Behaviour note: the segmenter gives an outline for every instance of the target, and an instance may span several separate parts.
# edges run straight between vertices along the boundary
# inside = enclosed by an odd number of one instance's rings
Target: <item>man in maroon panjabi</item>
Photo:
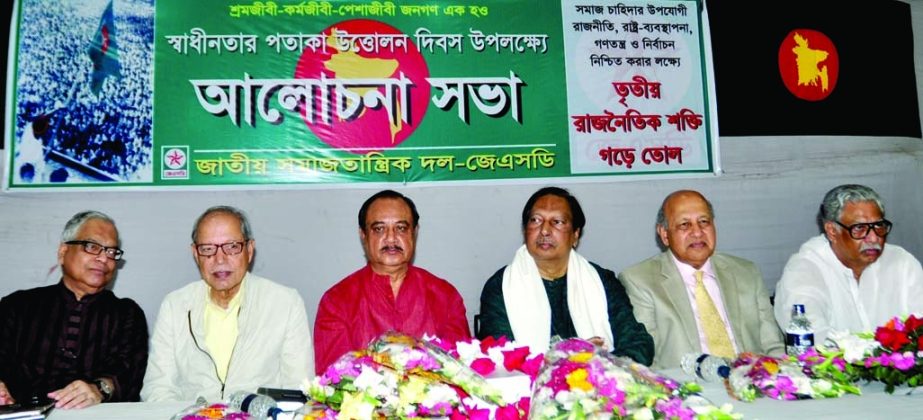
[[[421,338],[425,333],[450,342],[468,339],[470,335],[464,303],[456,288],[446,281],[411,263],[414,255],[419,216],[412,200],[396,191],[384,190],[370,197],[361,207],[358,218],[360,236],[368,263],[365,267],[351,274],[329,289],[320,300],[314,327],[315,364],[317,375],[323,374],[329,365],[346,352],[365,348],[369,342],[383,333],[393,331]]]

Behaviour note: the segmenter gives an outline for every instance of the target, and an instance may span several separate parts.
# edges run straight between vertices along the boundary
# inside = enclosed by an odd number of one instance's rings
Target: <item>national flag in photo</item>
[[[818,0],[782,0],[765,4],[736,0],[705,0],[713,51],[719,135],[724,136],[817,135],[922,137],[913,55],[913,30],[909,4],[895,0],[881,0],[860,4]]]
[[[93,63],[93,71],[91,75],[91,89],[94,94],[98,94],[106,77],[111,76],[120,77],[119,51],[116,39],[116,29],[114,24],[113,9],[113,1],[110,0],[100,20],[99,26],[91,41],[89,43],[87,51]]]

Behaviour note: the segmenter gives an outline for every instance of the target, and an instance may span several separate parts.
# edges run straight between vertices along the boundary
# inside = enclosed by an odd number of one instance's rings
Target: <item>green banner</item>
[[[544,3],[527,0],[395,2],[364,1],[287,1],[89,0],[60,3],[48,0],[22,0],[19,5],[16,36],[13,125],[8,133],[6,188],[92,187],[199,187],[231,185],[381,183],[508,180],[512,179],[712,173],[714,167],[709,122],[700,5],[696,1]]]

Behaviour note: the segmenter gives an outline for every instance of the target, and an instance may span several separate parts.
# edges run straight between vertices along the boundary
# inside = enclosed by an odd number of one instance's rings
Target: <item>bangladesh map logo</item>
[[[785,38],[780,46],[778,56],[778,63],[781,76],[786,87],[794,96],[807,101],[820,101],[828,97],[835,89],[839,74],[839,56],[836,48],[832,41],[823,33],[809,29],[798,29],[790,32]]]
[[[162,146],[161,164],[162,172],[161,179],[188,179],[189,175],[188,164],[189,146]]]
[[[321,51],[304,50],[295,69],[295,78],[349,81],[348,84],[337,88],[343,90],[332,103],[325,97],[313,104],[314,109],[302,113],[305,124],[322,141],[335,148],[361,154],[372,151],[394,148],[410,136],[421,122],[428,107],[431,87],[427,79],[429,72],[428,66],[415,44],[403,37],[403,33],[393,26],[377,21],[365,19],[354,19],[337,23],[322,31],[328,46]],[[370,49],[356,34],[372,34],[389,41],[383,45],[380,40]],[[325,118],[332,109],[355,109],[349,119]],[[402,94],[404,84],[407,88],[406,94]]]

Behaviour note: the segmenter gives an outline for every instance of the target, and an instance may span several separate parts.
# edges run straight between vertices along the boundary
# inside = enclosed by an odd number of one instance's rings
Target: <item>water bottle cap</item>
[[[257,394],[248,394],[241,402],[240,406],[240,410],[243,412],[248,412],[249,408],[250,405],[257,396]]]

